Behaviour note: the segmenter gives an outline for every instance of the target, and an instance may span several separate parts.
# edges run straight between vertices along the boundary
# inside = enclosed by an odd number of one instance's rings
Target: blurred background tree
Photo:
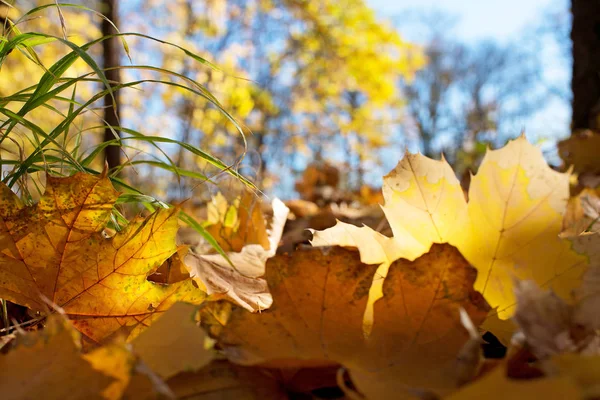
[[[221,157],[260,184],[266,191],[293,198],[292,184],[307,166],[325,171],[335,165],[339,172],[337,186],[354,193],[366,184],[377,185],[372,176],[379,176],[408,148],[439,158],[441,151],[463,178],[476,168],[487,145],[496,146],[530,128],[531,121],[553,107],[573,101],[574,116],[572,126],[582,128],[581,121],[593,122],[589,112],[597,109],[595,46],[596,7],[588,2],[573,0],[573,32],[566,2],[559,0],[539,14],[540,18],[516,37],[505,40],[478,38],[466,40],[454,32],[459,19],[444,11],[404,11],[391,23],[379,17],[371,6],[375,1],[293,0],[134,0],[123,2],[108,0],[78,0],[81,4],[113,17],[123,32],[141,32],[179,45],[217,65],[197,62],[176,47],[166,47],[139,37],[128,38],[132,62],[114,41],[106,41],[95,50],[94,57],[103,63],[110,81],[148,80],[136,90],[119,91],[79,119],[75,127],[81,131],[107,122],[111,126],[121,125],[160,137],[178,139]],[[149,144],[143,148],[109,147],[107,158],[111,166],[156,159],[163,150],[174,164],[210,177],[219,172],[203,158],[166,143],[158,149]],[[147,179],[148,168],[140,166],[125,178],[134,185],[144,186],[158,195],[180,199],[206,194],[206,186],[194,176],[171,179],[159,172]],[[83,42],[115,31],[92,13],[80,13],[63,7],[67,36]],[[0,89],[12,92],[44,72],[30,63],[22,68],[13,61],[4,67]],[[562,71],[574,64],[573,99],[565,76],[549,74],[543,55],[549,45],[561,54],[564,64],[555,68]],[[551,160],[554,138],[570,134],[568,128],[544,121],[545,127],[533,135],[534,141],[551,143],[545,147]],[[57,35],[63,34],[57,10],[50,8],[46,16],[28,22]],[[243,138],[234,123],[215,106],[210,93],[243,125]],[[98,130],[95,141],[114,139],[118,129]],[[180,87],[192,79],[200,83],[200,96]],[[18,3],[21,9],[54,2],[49,0],[29,0]],[[39,115],[40,126],[52,126],[51,113]],[[53,59],[52,46],[41,49],[40,60]],[[73,75],[87,73],[86,65],[73,65]],[[86,97],[83,81],[74,96]],[[177,71],[179,75],[165,76],[161,68]],[[164,80],[172,85],[153,85],[151,80]]]
[[[360,0],[341,2],[334,1],[268,0],[217,0],[202,2],[178,0],[174,1],[127,2],[124,19],[128,30],[157,29],[167,38],[211,59],[219,66],[219,70],[193,67],[170,55],[132,46],[132,52],[162,59],[163,64],[192,76],[218,97],[223,106],[243,121],[247,128],[250,156],[245,159],[248,168],[244,170],[266,185],[279,177],[272,172],[296,168],[302,157],[321,159],[340,154],[356,174],[352,179],[358,187],[362,182],[362,165],[375,154],[374,150],[386,144],[386,138],[394,129],[403,99],[396,85],[399,76],[409,80],[425,62],[419,48],[403,40],[392,26],[377,18],[374,12]],[[203,101],[183,96],[174,89],[161,93],[163,114],[171,121],[152,125],[170,128],[164,134],[177,136],[190,144],[209,149],[230,161],[243,152],[243,143],[232,131],[231,126]],[[140,124],[147,124],[149,116],[140,114],[135,105],[126,116],[138,118]],[[196,160],[181,156],[178,161],[184,164],[194,164]],[[179,188],[183,196],[189,196],[188,188]],[[153,106],[151,110],[152,119],[158,114]]]
[[[81,104],[93,96],[96,83],[82,79],[69,90],[68,97],[63,95],[52,98],[41,107],[36,108],[27,114],[28,121],[34,125],[29,127],[25,124],[17,124],[7,138],[3,136],[0,146],[0,157],[4,160],[24,160],[39,144],[40,137],[33,133],[33,128],[48,133],[62,122],[74,102]],[[35,53],[30,53],[20,50],[15,50],[3,61],[0,77],[0,97],[31,91],[33,87],[53,64],[71,50],[67,47],[58,43],[46,43],[42,41],[41,45],[35,47]],[[68,8],[60,8],[60,14],[55,6],[23,20],[17,28],[24,32],[41,32],[58,37],[67,37],[74,43],[80,46],[101,36],[99,25],[91,13],[81,12]],[[101,106],[93,105],[68,125],[60,143],[49,144],[57,156],[72,152],[79,148],[85,148],[99,141],[98,135],[78,135],[88,129],[101,124],[102,118]],[[26,11],[43,4],[50,4],[40,0],[23,0],[11,7],[9,2],[0,3],[0,16],[15,20]],[[6,101],[2,103],[2,114],[3,134],[9,120],[8,111],[17,112],[23,105],[28,96],[24,96],[20,101]],[[90,72],[90,66],[80,58],[72,64],[62,78],[79,77]],[[10,30],[9,22],[3,18],[2,28],[5,33]],[[89,50],[92,56],[100,57],[99,46]],[[0,174],[3,179],[10,170],[10,165],[3,170],[0,165]],[[60,21],[68,21],[68,27]],[[29,182],[35,186],[36,182]]]
[[[573,17],[571,35],[573,47],[573,66],[572,83],[573,103],[572,130],[588,129],[598,130],[600,126],[600,76],[598,72],[600,68],[600,3],[595,1],[577,0],[572,0],[571,8]]]
[[[600,3],[593,1],[571,0],[572,22],[570,34],[572,46],[572,77],[571,82],[572,102],[571,137],[559,143],[560,156],[579,174],[579,181],[582,186],[596,187],[600,186],[600,75],[600,51]]]
[[[439,11],[424,13],[415,10],[398,18],[398,25],[408,31],[413,29],[419,33],[428,62],[411,81],[401,80],[399,84],[407,100],[407,116],[402,125],[404,136],[417,143],[426,156],[437,158],[442,151],[457,173],[468,179],[468,170],[475,170],[488,145],[496,146],[519,134],[523,128],[519,123],[544,107],[547,89],[542,86],[542,66],[539,56],[524,43],[514,44],[504,44],[489,39],[465,43],[457,40],[453,28],[457,21],[452,15]]]
[[[102,42],[102,60],[103,66],[107,80],[112,83],[117,85],[121,83],[121,75],[120,71],[121,59],[121,49],[122,45],[118,37],[113,37]],[[103,141],[106,142],[120,138],[120,131],[116,128],[121,125],[119,119],[121,104],[121,94],[118,90],[104,97],[104,109],[103,118],[107,126],[104,131]],[[100,11],[106,18],[101,20],[101,32],[102,36],[108,36],[118,34],[114,26],[120,26],[119,19],[118,0],[101,0],[99,6]],[[122,149],[118,146],[108,146],[105,150],[105,156],[106,162],[109,168],[116,168],[122,163],[121,156]]]

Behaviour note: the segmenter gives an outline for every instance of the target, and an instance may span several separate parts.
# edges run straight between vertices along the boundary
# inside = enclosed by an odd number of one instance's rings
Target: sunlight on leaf
[[[4,249],[0,258],[0,296],[39,311],[46,310],[40,296],[44,296],[63,309],[78,329],[93,341],[98,342],[117,332],[133,337],[153,320],[156,314],[164,311],[177,301],[201,302],[206,294],[195,287],[190,278],[170,285],[163,285],[148,281],[146,277],[153,272],[177,250],[175,239],[178,212],[177,208],[161,209],[146,218],[139,217],[130,222],[124,230],[107,240],[102,234],[117,195],[107,177],[78,174],[68,178],[48,178],[46,191],[38,203],[31,207],[22,207],[7,187],[2,185],[3,194],[0,200],[0,243]]]
[[[338,222],[337,226],[321,232],[314,232],[313,246],[338,245],[358,248],[363,262],[381,265],[371,291],[371,301],[365,312],[365,329],[368,333],[372,322],[371,304],[381,296],[380,286],[390,262],[400,257],[414,259],[423,253],[431,243],[447,242],[454,245],[479,272],[475,287],[497,311],[501,320],[506,320],[514,311],[515,300],[512,283],[515,278],[533,280],[543,287],[550,287],[566,299],[581,281],[581,277],[586,268],[598,260],[598,236],[564,238],[560,236],[563,216],[569,194],[569,174],[553,171],[546,163],[539,150],[520,137],[499,150],[488,151],[477,173],[472,179],[467,203],[457,180],[446,161],[434,161],[420,155],[407,155],[384,180],[385,212],[394,234],[394,238],[388,238],[366,227],[359,228]]]
[[[339,248],[300,250],[290,255],[278,255],[267,262],[266,279],[274,299],[272,308],[259,314],[252,314],[240,308],[233,310],[227,322],[227,313],[222,307],[206,305],[202,322],[218,337],[218,342],[232,361],[245,365],[267,365],[271,367],[314,367],[341,364],[348,369],[359,390],[370,399],[397,399],[411,387],[422,387],[443,392],[453,386],[456,355],[469,337],[460,322],[459,308],[463,306],[477,326],[490,310],[481,296],[472,289],[476,273],[452,246],[435,244],[427,254],[414,261],[400,260],[393,263],[383,287],[384,298],[375,305],[375,323],[370,337],[364,338],[362,326],[363,315],[376,267],[361,263],[357,253]]]

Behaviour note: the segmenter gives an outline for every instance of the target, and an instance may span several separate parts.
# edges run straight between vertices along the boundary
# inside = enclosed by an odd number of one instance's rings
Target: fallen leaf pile
[[[289,247],[284,232],[286,220],[323,212],[305,202],[289,202],[291,210],[275,198],[266,217],[259,199],[246,193],[230,202],[218,195],[208,206],[208,221],[203,225],[225,252],[221,254],[201,246],[177,246],[179,208],[173,207],[135,218],[113,234],[105,234],[118,196],[107,177],[78,174],[66,178],[48,177],[45,193],[37,204],[25,206],[9,188],[0,183],[0,298],[29,309],[29,320],[21,318],[3,333],[0,351],[0,397],[9,399],[36,398],[61,399],[143,399],[166,398],[222,399],[453,399],[592,399],[600,397],[600,244],[597,225],[599,206],[597,192],[589,189],[569,198],[569,175],[551,170],[538,150],[522,137],[497,150],[488,151],[466,195],[448,163],[408,154],[384,180],[382,209],[392,234],[388,236],[374,228],[341,222],[323,231],[313,231],[312,246]],[[509,347],[505,356],[498,359],[483,359],[484,333],[494,335]],[[373,210],[332,204],[327,213],[354,221],[374,214]]]

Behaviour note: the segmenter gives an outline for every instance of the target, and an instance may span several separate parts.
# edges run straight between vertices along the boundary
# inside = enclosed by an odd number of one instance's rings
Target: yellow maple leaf
[[[432,389],[443,392],[453,387],[458,352],[470,337],[460,324],[459,308],[463,307],[477,325],[486,317],[489,308],[481,296],[472,287],[476,273],[452,245],[433,245],[428,253],[414,261],[398,260],[390,266],[388,278],[383,286],[383,299],[375,305],[375,323],[370,337],[363,336],[362,321],[370,286],[377,267],[363,264],[355,252],[339,248],[298,250],[292,255],[278,255],[268,261],[266,276],[273,298],[273,307],[258,314],[250,313],[239,307],[229,314],[221,307],[209,304],[204,307],[203,323],[218,338],[218,342],[231,361],[245,365],[259,364],[271,367],[321,367],[341,364],[348,369],[357,388],[370,399],[398,399],[408,395],[407,388],[416,387]]]
[[[473,177],[469,191],[468,213],[462,223],[462,229],[450,240],[479,271],[475,287],[482,292],[490,304],[498,309],[500,319],[506,319],[514,312],[515,298],[512,282],[515,278],[532,280],[544,287],[550,287],[558,294],[565,298],[569,297],[573,289],[579,285],[582,275],[589,263],[583,242],[589,242],[590,238],[569,240],[560,237],[563,216],[569,195],[569,174],[553,171],[546,163],[540,151],[521,137],[499,150],[487,152],[477,175]],[[577,247],[581,243],[584,249]]]
[[[117,332],[133,337],[156,317],[155,313],[164,311],[177,301],[201,302],[206,294],[194,286],[190,278],[167,286],[148,281],[147,276],[157,269],[166,259],[176,252],[177,208],[161,209],[146,218],[139,217],[130,222],[125,229],[107,240],[101,233],[109,217],[117,194],[107,177],[80,173],[68,178],[48,177],[46,190],[38,204],[24,208],[16,196],[4,184],[0,185],[0,297],[39,311],[44,311],[46,307],[42,299],[47,298],[65,311],[76,327],[90,339],[98,342]]]
[[[358,247],[364,263],[382,264],[378,273],[383,277],[390,262],[400,257],[414,259],[422,254],[433,243],[447,242],[454,245],[479,272],[474,288],[481,292],[503,321],[514,312],[513,279],[531,279],[543,287],[550,287],[565,299],[580,282],[583,271],[598,258],[598,252],[590,250],[598,246],[598,235],[559,238],[563,215],[569,195],[569,174],[554,172],[545,162],[539,150],[520,137],[501,149],[487,152],[478,172],[472,179],[467,204],[457,179],[446,161],[433,161],[421,155],[407,155],[393,172],[385,177],[383,191],[385,199],[384,210],[394,234],[394,238],[388,238],[365,227],[359,228],[338,222],[337,226],[321,232],[314,232],[313,246],[336,245]],[[381,296],[380,283],[373,282],[372,302]]]

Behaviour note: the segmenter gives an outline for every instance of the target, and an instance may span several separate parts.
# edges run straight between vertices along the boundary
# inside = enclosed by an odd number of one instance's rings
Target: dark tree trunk
[[[103,59],[106,78],[113,85],[117,85],[121,82],[120,71],[117,67],[120,65],[120,44],[118,38],[112,38],[103,41]],[[119,92],[115,91],[112,96],[108,95],[104,97],[104,118],[107,125],[113,127],[113,129],[107,127],[104,132],[104,141],[115,140],[115,133],[120,136],[120,132],[114,127],[120,126],[119,119],[120,103]],[[118,0],[102,0],[101,5],[101,10],[104,15],[118,27]],[[105,151],[105,158],[108,165],[111,169],[121,164],[121,150],[119,146],[108,146]],[[107,21],[103,19],[101,28],[103,36],[108,35],[115,34],[116,32],[112,25]]]
[[[573,67],[572,84],[573,100],[572,131],[587,129],[598,130],[600,126],[600,71],[600,0],[572,0],[571,6],[573,18],[571,36],[573,47]]]

